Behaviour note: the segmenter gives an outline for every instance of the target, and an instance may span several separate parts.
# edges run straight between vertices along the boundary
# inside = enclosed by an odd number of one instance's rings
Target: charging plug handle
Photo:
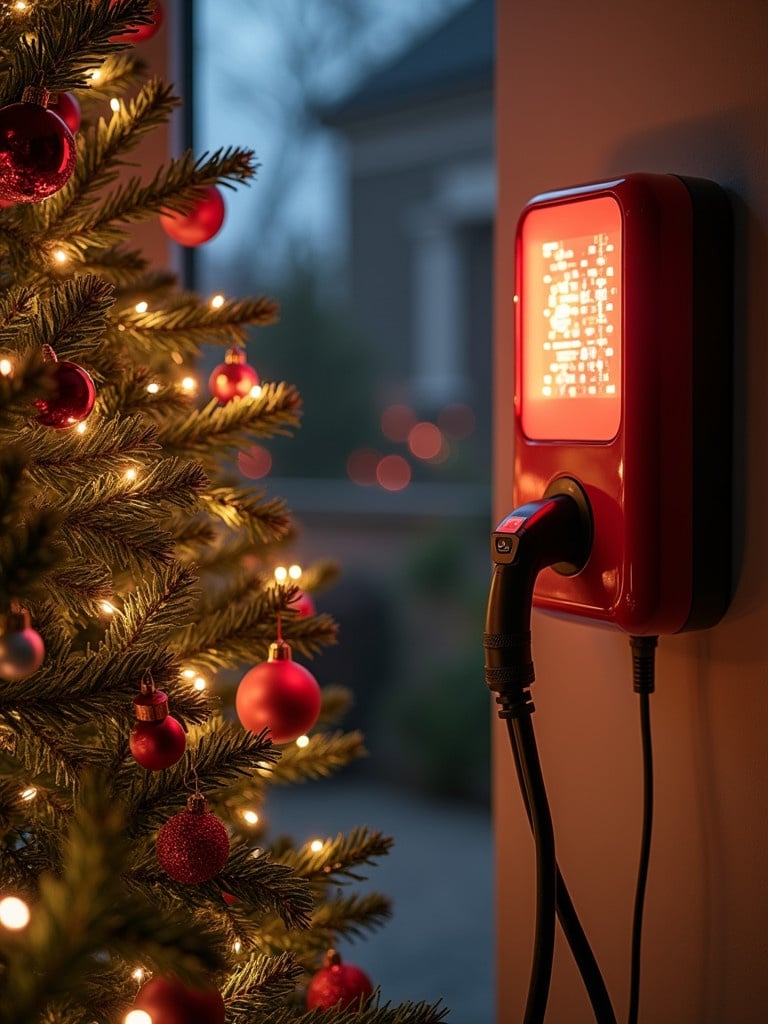
[[[491,555],[494,565],[489,594],[484,638],[486,682],[502,709],[498,714],[503,718],[517,717],[532,710],[530,695],[526,691],[535,678],[531,649],[531,615],[534,585],[539,572],[549,565],[568,576],[581,570],[587,562],[592,545],[592,517],[588,500],[581,486],[571,478],[558,478],[550,486],[542,499],[521,506],[505,517],[491,536]]]

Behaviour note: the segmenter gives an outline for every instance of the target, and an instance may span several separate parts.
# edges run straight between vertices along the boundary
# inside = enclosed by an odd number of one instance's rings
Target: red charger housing
[[[732,250],[730,205],[722,189],[712,182],[670,175],[642,173],[535,196],[520,214],[516,239],[515,434],[515,506],[540,498],[574,479],[587,495],[593,517],[593,544],[586,566],[571,576],[554,566],[539,573],[534,592],[535,607],[613,625],[633,635],[670,633],[714,625],[726,611],[731,595],[732,339]]]

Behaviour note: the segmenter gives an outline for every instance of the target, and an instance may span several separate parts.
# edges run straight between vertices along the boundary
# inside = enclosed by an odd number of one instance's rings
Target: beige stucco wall
[[[657,790],[656,823],[646,911],[641,1020],[650,1024],[759,1024],[768,1015],[768,656],[767,491],[768,385],[768,3],[764,0],[649,0],[633,5],[603,0],[578,5],[571,0],[498,0],[498,120],[499,198],[495,362],[495,515],[499,517],[512,508],[512,285],[514,227],[522,204],[536,192],[633,171],[671,172],[709,177],[733,191],[736,211],[739,529],[744,561],[733,605],[724,622],[707,633],[665,638],[660,643],[653,714]],[[631,912],[640,828],[640,755],[638,719],[626,636],[537,614],[533,626],[537,674],[535,723],[554,816],[560,864],[607,978],[619,1019],[626,1019]],[[494,766],[498,910],[498,1024],[521,1024],[532,943],[533,884],[532,844],[517,792],[504,728],[496,723]],[[594,1020],[566,947],[559,942],[547,1022],[577,1024]],[[713,513],[712,544],[719,542]]]

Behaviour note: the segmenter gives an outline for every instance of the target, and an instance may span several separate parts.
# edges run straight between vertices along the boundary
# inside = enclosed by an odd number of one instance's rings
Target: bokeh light
[[[382,414],[380,423],[382,432],[389,440],[397,442],[405,442],[410,432],[417,422],[417,417],[414,411],[404,404],[393,404],[385,409]]]
[[[387,455],[380,460],[377,467],[376,475],[378,483],[385,489],[391,491],[398,491],[404,489],[411,481],[411,469],[406,459],[399,455]]]
[[[439,428],[434,424],[426,421],[422,421],[414,425],[408,434],[407,441],[409,449],[414,457],[424,460],[433,459],[439,454],[443,445],[443,437]]]
[[[261,479],[269,473],[272,467],[272,456],[267,449],[259,445],[254,445],[249,448],[238,453],[238,466],[242,474],[250,479]]]
[[[354,450],[348,457],[346,465],[348,477],[355,483],[361,486],[371,486],[377,482],[377,469],[380,459],[380,453],[370,448],[362,448]]]

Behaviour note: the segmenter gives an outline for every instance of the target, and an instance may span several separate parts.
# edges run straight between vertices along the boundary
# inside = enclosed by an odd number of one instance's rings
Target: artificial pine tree
[[[326,685],[315,707],[314,678],[290,654],[309,656],[334,639],[335,625],[326,615],[297,613],[295,585],[274,585],[270,552],[289,542],[294,527],[281,499],[234,484],[233,458],[244,443],[296,427],[301,398],[288,383],[232,390],[226,373],[209,401],[196,400],[182,382],[204,343],[228,349],[238,384],[249,327],[269,325],[277,309],[267,298],[209,303],[179,288],[171,274],[152,270],[130,242],[130,225],[150,217],[189,219],[215,186],[244,184],[254,173],[254,156],[241,148],[169,160],[148,180],[117,177],[138,141],[168,118],[177,101],[164,83],[148,77],[124,33],[151,30],[154,6],[150,0],[0,0],[0,690],[0,899],[0,1022],[6,1024],[272,1024],[329,1019],[367,1024],[429,1024],[443,1019],[444,1010],[420,1002],[391,1006],[327,952],[336,938],[361,935],[388,916],[387,900],[342,888],[389,848],[389,839],[363,826],[310,849],[253,829],[241,812],[253,819],[272,784],[302,782],[330,773],[362,753],[361,737],[333,726],[346,705],[345,693]],[[250,700],[247,729],[233,711],[236,680],[255,665],[259,700]],[[301,583],[311,591],[331,569],[318,564]],[[299,721],[284,689],[297,670]],[[75,116],[83,115],[75,138],[54,111]],[[325,1013],[322,990],[351,1005]],[[216,686],[201,690],[192,681],[216,675]],[[291,740],[318,718],[308,742]],[[314,978],[313,994],[308,1011],[305,990]]]

